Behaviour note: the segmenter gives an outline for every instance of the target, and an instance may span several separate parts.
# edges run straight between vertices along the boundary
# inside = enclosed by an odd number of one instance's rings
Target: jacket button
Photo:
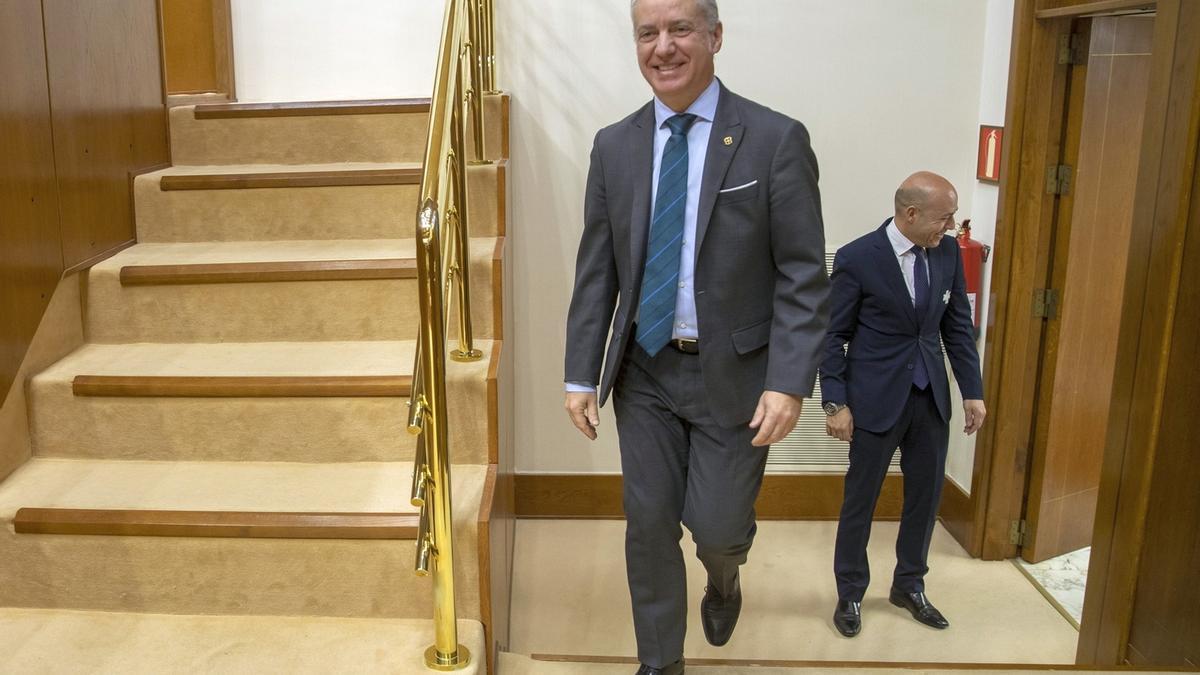
[[[909,370],[913,370],[914,368],[914,364],[912,363],[908,363],[907,365],[907,369]]]

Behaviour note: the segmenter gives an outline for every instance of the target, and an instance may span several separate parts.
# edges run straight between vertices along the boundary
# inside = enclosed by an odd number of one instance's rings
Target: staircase
[[[409,503],[415,445],[405,426],[418,324],[414,221],[429,112],[428,100],[390,100],[301,104],[224,104],[174,107],[170,112],[173,166],[136,177],[134,187],[138,243],[87,272],[83,307],[87,344],[38,375],[27,384],[34,457],[0,484],[0,630],[0,649],[15,672],[423,672],[422,650],[433,641],[431,584],[412,573],[418,510]],[[508,414],[511,358],[504,352],[507,96],[487,96],[487,165],[470,167],[472,316],[481,362],[448,364],[449,418],[460,639],[477,658],[465,672],[482,672],[506,637],[512,543]]]

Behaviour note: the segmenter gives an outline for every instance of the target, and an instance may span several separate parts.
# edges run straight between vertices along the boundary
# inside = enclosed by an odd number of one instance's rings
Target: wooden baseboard
[[[970,543],[974,528],[974,511],[972,498],[948,476],[945,480],[939,513],[939,517],[943,525],[964,549],[970,550]]]
[[[515,479],[516,516],[530,518],[573,518],[618,519],[623,518],[622,497],[622,477],[618,474],[565,475],[561,474],[516,474]],[[755,506],[759,520],[834,520],[839,516],[843,492],[843,474],[767,474]],[[875,513],[876,520],[898,520],[902,510],[902,478],[898,475],[889,475],[885,481]]]

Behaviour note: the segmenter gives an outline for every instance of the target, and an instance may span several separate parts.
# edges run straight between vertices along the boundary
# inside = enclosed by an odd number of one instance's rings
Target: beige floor
[[[886,601],[897,523],[877,523],[870,547],[874,580],[863,604],[864,632],[854,639],[841,638],[829,620],[836,598],[831,570],[835,522],[763,522],[742,579],[745,604],[736,634],[724,649],[707,645],[698,624],[698,602],[704,583],[703,568],[694,557],[688,535],[684,540],[692,596],[685,656],[691,658],[833,661],[882,661],[944,663],[1073,663],[1078,633],[1009,561],[987,562],[971,559],[940,525],[934,536],[926,591],[953,624],[946,632],[926,628]],[[517,526],[510,652],[521,654],[557,654],[631,656],[636,654],[623,561],[623,521],[521,520]]]
[[[686,673],[701,673],[705,675],[848,675],[859,673],[870,675],[964,675],[978,671],[968,668],[935,669],[916,667],[870,667],[856,666],[824,668],[811,666],[797,667],[744,666],[720,665],[698,665],[689,662]],[[506,653],[501,655],[497,665],[498,675],[627,675],[635,669],[630,664],[563,662],[537,660],[521,655]],[[1045,673],[1045,671],[1018,668],[987,670],[988,675],[1015,675],[1027,673]],[[1105,671],[1073,670],[1071,675],[1098,675]],[[1152,673],[1160,671],[1136,671],[1140,673]]]

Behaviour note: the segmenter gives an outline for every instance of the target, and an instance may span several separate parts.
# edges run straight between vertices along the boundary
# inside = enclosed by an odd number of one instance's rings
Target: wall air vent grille
[[[849,444],[825,435],[825,415],[821,407],[820,385],[818,379],[812,398],[805,400],[800,419],[794,431],[782,441],[773,445],[768,456],[767,473],[844,473],[849,465],[848,455]],[[835,251],[826,251],[826,271],[831,271]],[[899,472],[899,452],[893,458],[889,471]]]

